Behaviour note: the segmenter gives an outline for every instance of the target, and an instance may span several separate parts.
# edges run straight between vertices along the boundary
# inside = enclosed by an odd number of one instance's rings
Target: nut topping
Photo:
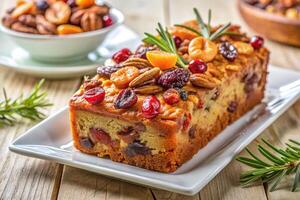
[[[24,3],[16,7],[11,14],[12,18],[18,19],[17,18],[20,16],[24,14],[26,14],[30,13],[30,12],[33,7],[33,3],[31,2],[26,2],[28,3]]]
[[[56,33],[56,26],[53,24],[47,21],[43,15],[37,15],[36,18],[37,28],[40,34],[44,34],[51,35]]]
[[[134,89],[134,91],[138,94],[146,95],[155,94],[160,92],[163,91],[163,88],[159,86],[155,85],[144,85],[146,86],[139,87]]]
[[[18,21],[27,26],[35,28],[36,26],[36,19],[33,15],[27,14],[25,15],[21,15],[18,19]]]
[[[17,22],[15,23],[11,26],[11,29],[19,32],[30,33],[34,34],[38,34],[38,32],[35,28],[29,27],[25,25],[21,24],[23,23]]]
[[[88,31],[92,31],[100,29],[103,27],[103,23],[101,17],[94,13],[87,12],[82,16],[81,21],[81,25],[82,29],[86,32]]]
[[[159,75],[160,71],[160,69],[158,68],[152,68],[152,69],[145,72],[141,74],[134,79],[130,82],[129,87],[134,87],[139,85],[145,82],[155,78]]]
[[[53,3],[50,8],[47,9],[45,15],[46,19],[50,22],[58,25],[67,23],[68,22],[71,15],[71,9],[67,4],[62,1],[58,1],[58,2]]]
[[[217,85],[216,81],[211,77],[205,74],[192,74],[190,78],[191,83],[195,86],[204,88],[211,89],[215,88]]]
[[[80,25],[82,17],[86,12],[86,10],[82,9],[76,11],[71,15],[70,20],[71,24],[76,25]]]
[[[143,68],[145,68],[152,67],[152,66],[148,60],[141,58],[137,58],[133,57],[128,59],[120,65],[124,66],[122,67],[129,66],[134,66],[140,69]]]

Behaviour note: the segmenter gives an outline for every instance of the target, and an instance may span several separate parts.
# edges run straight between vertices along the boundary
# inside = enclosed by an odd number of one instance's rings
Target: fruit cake
[[[263,45],[264,41],[260,36],[249,37],[241,31],[239,26],[228,24],[213,26],[209,22],[205,23],[195,8],[196,20],[191,20],[184,23],[165,28],[158,24],[157,35],[146,33],[141,45],[133,52],[126,48],[115,53],[104,65],[97,68],[97,75],[92,78],[86,78],[80,88],[72,97],[69,102],[72,133],[75,147],[82,152],[108,158],[114,161],[124,163],[151,170],[169,173],[174,171],[189,159],[225,128],[263,100],[266,81],[269,52]]]

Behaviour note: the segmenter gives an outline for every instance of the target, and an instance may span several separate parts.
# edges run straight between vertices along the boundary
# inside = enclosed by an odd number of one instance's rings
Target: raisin
[[[238,55],[238,51],[237,50],[231,43],[227,42],[223,42],[219,47],[220,54],[225,58],[230,61],[234,61]]]
[[[79,141],[80,145],[84,147],[90,149],[91,147],[92,149],[94,145],[92,141],[88,138],[80,138]]]
[[[138,98],[136,94],[133,89],[128,88],[126,89],[121,90],[114,102],[114,107],[117,109],[124,109],[132,107],[137,101]]]
[[[117,65],[113,66],[101,66],[97,68],[97,74],[101,76],[101,77],[110,78],[111,74],[117,71],[120,67]]]
[[[184,101],[186,101],[188,99],[188,95],[187,91],[184,90],[180,88],[174,88],[179,92],[180,98]]]
[[[164,73],[157,79],[157,84],[161,85],[162,87],[166,89],[171,88],[182,88],[189,80],[190,74],[188,70],[180,68],[176,68],[178,69],[171,70]]]
[[[135,141],[132,143],[128,144],[128,145],[124,152],[125,152],[126,155],[132,157],[132,156],[141,155],[147,155],[151,153],[151,150],[142,143],[139,141]]]
[[[236,111],[238,104],[236,101],[231,101],[229,104],[228,108],[227,106],[227,111],[231,113],[234,113]]]
[[[196,126],[192,126],[189,130],[188,132],[189,138],[194,139],[195,137],[196,130]]]

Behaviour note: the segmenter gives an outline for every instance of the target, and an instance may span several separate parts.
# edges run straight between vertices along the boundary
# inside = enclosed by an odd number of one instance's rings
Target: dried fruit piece
[[[60,35],[74,34],[83,32],[83,31],[80,27],[73,25],[67,24],[63,24],[65,25],[59,25],[57,28],[57,33]]]
[[[136,50],[133,56],[136,58],[142,58],[146,60],[146,53],[149,51],[157,50],[157,47],[154,46],[150,46],[140,45]]]
[[[76,4],[80,7],[83,8],[87,8],[93,6],[95,4],[95,0],[76,0]]]
[[[228,106],[227,109],[228,112],[232,113],[236,111],[237,109],[238,103],[235,101],[231,101]]]
[[[112,141],[110,135],[103,130],[99,128],[91,128],[89,133],[89,137],[91,141],[92,141],[94,145],[95,144],[99,142],[103,144],[111,144]]]
[[[172,105],[176,104],[177,103],[180,101],[180,96],[178,91],[174,89],[168,89],[168,90],[164,92],[163,97],[164,100],[167,104]]]
[[[148,51],[146,54],[146,56],[149,61],[152,65],[161,69],[162,70],[164,70],[172,68],[176,65],[177,59],[177,55],[173,53],[170,53],[162,51]]]
[[[40,0],[36,1],[36,6],[38,10],[43,11],[44,11],[49,8],[49,5],[47,1],[45,0]]]
[[[121,90],[116,99],[115,98],[114,107],[117,109],[126,109],[131,107],[136,104],[136,103],[138,99],[137,95],[135,93],[132,89],[129,88]]]
[[[184,101],[186,101],[188,98],[188,94],[186,90],[179,88],[175,88],[179,93],[180,94],[180,98]]]
[[[22,15],[25,14],[29,14],[34,5],[32,2],[25,2],[27,3],[23,3],[16,7],[11,14],[11,17],[16,19],[17,18]]]
[[[264,39],[262,37],[258,36],[253,36],[250,41],[250,43],[254,49],[259,49],[263,46],[264,42]]]
[[[102,28],[103,26],[103,25],[101,17],[94,13],[88,12],[87,12],[82,16],[81,21],[81,26],[82,28],[85,32],[97,30]]]
[[[188,82],[190,75],[189,71],[185,69],[179,68],[163,73],[157,80],[157,83],[162,86],[162,87],[167,89],[170,88],[180,88],[182,87]]]
[[[191,83],[195,86],[204,88],[211,89],[215,88],[217,85],[216,81],[211,77],[205,74],[192,74],[190,78]]]
[[[189,67],[188,67],[190,71],[194,74],[195,73],[203,73],[207,71],[207,64],[201,60],[197,59],[196,60],[192,60],[189,64]]]
[[[94,144],[92,142],[89,138],[81,138],[80,137],[79,142],[81,146],[89,149],[93,148]]]
[[[173,36],[173,38],[176,48],[179,48],[181,46],[182,42],[183,42],[181,38],[177,36]]]
[[[227,42],[224,42],[220,44],[219,49],[221,55],[225,58],[230,61],[234,61],[238,55],[238,51],[237,50],[231,43]]]
[[[139,71],[136,67],[130,66],[128,67],[120,68],[119,70],[111,74],[110,80],[116,85],[116,87],[123,89],[124,88],[128,87],[129,83],[135,78],[139,75]]]
[[[101,76],[102,77],[110,78],[111,74],[117,71],[120,67],[119,67],[115,65],[111,66],[101,66],[97,68],[97,74]]]
[[[139,133],[133,128],[135,127],[130,126],[129,127],[125,127],[120,131],[117,133],[120,138],[127,143],[131,143],[137,139],[139,135]]]
[[[144,85],[146,86],[139,87],[134,89],[134,90],[137,94],[150,95],[150,94],[152,95],[160,92],[163,91],[163,88],[159,86],[155,85]]]
[[[58,1],[52,4],[51,4],[50,8],[47,9],[45,13],[45,15],[46,19],[50,22],[58,25],[62,24],[66,24],[69,20],[71,15],[71,9],[65,2],[61,1]]]
[[[129,87],[134,87],[139,85],[145,82],[155,78],[159,75],[160,71],[160,69],[158,68],[153,68],[141,74],[134,79],[130,82]]]
[[[112,58],[116,63],[120,63],[123,62],[129,58],[132,53],[131,52],[128,48],[124,48],[120,50],[113,55]]]
[[[203,37],[196,37],[198,38],[194,38],[189,44],[188,49],[189,54],[192,59],[199,59],[205,62],[208,62],[213,60],[217,54],[218,53],[217,46],[215,43]]]
[[[104,17],[103,15],[102,21],[103,19],[104,27],[112,26],[111,25],[113,24],[113,20],[109,15],[105,15]]]
[[[83,96],[85,100],[91,104],[95,105],[100,103],[104,100],[105,94],[105,90],[101,87],[96,87],[91,89],[90,89],[86,91],[85,91]]]
[[[142,155],[146,155],[151,153],[151,150],[139,141],[135,141],[132,143],[128,144],[128,145],[124,151],[126,155],[131,157],[133,156]]]
[[[145,98],[142,105],[142,113],[145,118],[149,119],[153,118],[159,114],[160,105],[160,101],[158,100],[156,96],[149,96]]]
[[[77,6],[76,1],[77,0],[67,0],[67,4],[72,8],[76,7]]]

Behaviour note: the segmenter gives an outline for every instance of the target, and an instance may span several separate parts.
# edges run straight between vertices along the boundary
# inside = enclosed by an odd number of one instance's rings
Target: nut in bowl
[[[66,1],[54,1],[39,0],[35,1],[18,1],[15,7],[8,10],[2,18],[2,23],[0,27],[1,31],[6,35],[20,47],[29,53],[33,59],[45,62],[66,62],[72,60],[76,60],[84,57],[90,52],[95,51],[103,41],[109,32],[113,30],[119,25],[123,23],[124,17],[120,11],[105,4],[100,5],[96,4],[94,0],[90,1],[82,0]]]

